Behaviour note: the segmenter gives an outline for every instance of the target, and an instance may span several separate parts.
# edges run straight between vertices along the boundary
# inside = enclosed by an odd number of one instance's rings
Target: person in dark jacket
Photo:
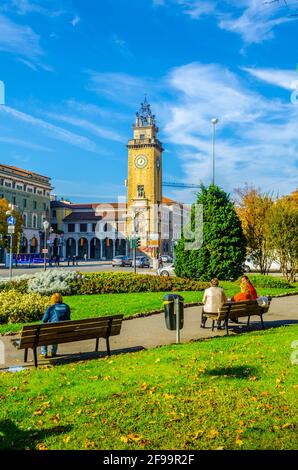
[[[63,303],[63,299],[61,293],[54,293],[51,298],[51,306],[47,308],[47,309],[42,319],[42,323],[51,323],[70,320],[70,309],[68,305]],[[47,346],[43,345],[41,348],[41,356],[47,358],[48,356],[47,350]],[[51,345],[51,357],[55,357],[57,354],[57,350],[58,346],[56,345]]]

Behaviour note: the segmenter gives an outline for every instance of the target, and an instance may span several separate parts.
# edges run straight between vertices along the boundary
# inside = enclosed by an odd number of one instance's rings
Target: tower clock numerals
[[[141,169],[146,167],[148,163],[148,160],[146,156],[144,155],[140,155],[135,158],[135,165],[136,167]]]

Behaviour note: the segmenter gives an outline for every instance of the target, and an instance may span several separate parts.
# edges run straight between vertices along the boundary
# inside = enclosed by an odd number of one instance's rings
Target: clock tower
[[[155,116],[152,114],[150,105],[145,97],[140,110],[136,115],[135,123],[133,126],[133,139],[128,141],[128,195],[127,200],[128,214],[131,215],[131,222],[128,222],[128,234],[132,236],[137,236],[141,241],[141,245],[140,249],[153,256],[158,254],[160,247],[161,215],[162,193],[162,154],[163,150],[161,142],[158,139],[158,128],[156,125]]]

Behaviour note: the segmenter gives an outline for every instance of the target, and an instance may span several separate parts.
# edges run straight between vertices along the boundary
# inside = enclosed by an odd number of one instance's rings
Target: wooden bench
[[[66,343],[90,339],[96,339],[95,350],[97,353],[100,338],[105,338],[108,356],[110,353],[110,347],[109,340],[110,336],[119,335],[122,326],[123,314],[111,316],[94,318],[89,319],[65,321],[56,323],[49,323],[24,326],[22,330],[20,338],[12,340],[13,345],[19,349],[24,349],[24,362],[27,362],[29,349],[33,349],[35,367],[38,367],[37,352],[37,348],[43,345],[61,344]]]
[[[223,321],[225,324],[227,334],[229,333],[228,328],[229,324],[229,320],[237,320],[242,317],[248,317],[247,326],[248,328],[250,321],[250,317],[255,315],[259,316],[261,320],[262,327],[264,330],[263,314],[268,312],[270,306],[271,298],[268,299],[268,304],[264,306],[258,304],[257,300],[252,300],[237,302],[226,302],[221,308],[218,314],[204,312],[204,316],[211,318],[212,322],[212,331],[214,330],[215,322]]]

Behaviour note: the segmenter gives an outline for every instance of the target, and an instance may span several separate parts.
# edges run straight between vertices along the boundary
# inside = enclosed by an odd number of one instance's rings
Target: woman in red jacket
[[[244,283],[248,285],[252,300],[256,300],[258,297],[256,290],[249,279],[246,275],[243,275],[242,278],[242,283]]]

